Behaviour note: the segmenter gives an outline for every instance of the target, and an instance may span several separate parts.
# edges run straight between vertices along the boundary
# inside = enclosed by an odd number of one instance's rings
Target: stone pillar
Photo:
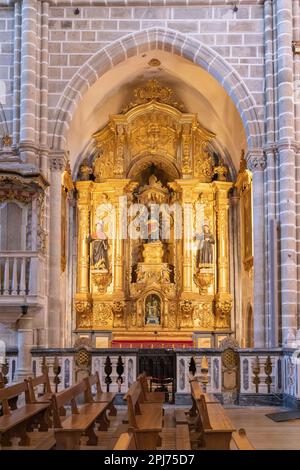
[[[36,124],[36,101],[37,97],[36,82],[36,61],[37,39],[37,0],[23,0],[22,7],[22,28],[21,67],[21,98],[20,127],[20,152],[21,160],[28,163],[36,164],[36,144],[35,140]]]
[[[61,174],[65,166],[65,157],[63,152],[51,155],[51,174],[50,197],[50,223],[49,246],[49,293],[48,316],[48,347],[60,347],[62,334],[61,329],[62,322],[61,301]]]
[[[19,1],[16,1],[14,5],[14,33],[15,31],[14,40],[14,78],[13,109],[13,146],[16,147],[18,146],[20,134],[20,89],[21,67],[21,5]]]
[[[43,0],[41,7],[41,55],[40,74],[41,76],[40,85],[40,151],[41,159],[40,166],[43,172],[46,173],[48,167],[47,162],[48,158],[48,144],[47,140],[48,138],[48,63],[49,59],[48,48],[48,37],[49,33],[48,29],[49,9],[49,3],[44,1]]]
[[[254,347],[265,347],[265,266],[264,219],[264,170],[266,165],[265,156],[260,148],[255,150],[249,150],[246,157],[249,169],[253,172],[253,225],[254,247]]]
[[[32,376],[31,355],[31,349],[33,346],[33,318],[26,315],[21,317],[18,321],[17,341],[18,351],[18,358],[16,378],[18,382],[22,381],[29,376]]]
[[[280,246],[280,265],[282,332],[282,343],[284,343],[289,329],[297,328],[297,276],[296,243],[296,220],[295,197],[295,177],[294,120],[293,60],[293,55],[291,45],[293,37],[292,30],[292,0],[276,0],[277,38],[278,115],[278,121],[279,129],[278,133],[279,177],[280,182],[279,193]]]

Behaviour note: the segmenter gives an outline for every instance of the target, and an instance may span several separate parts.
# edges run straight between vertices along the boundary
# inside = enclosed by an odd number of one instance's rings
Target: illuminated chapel
[[[247,406],[300,408],[298,349],[300,345],[300,207],[299,203],[300,113],[300,0],[243,0],[230,4],[224,0],[145,2],[104,1],[0,0],[0,401],[4,415],[10,406],[3,391],[29,378],[27,395],[34,404],[43,386],[57,408],[48,448],[77,449],[82,443],[81,434],[89,437],[88,444],[101,446],[101,438],[92,427],[97,421],[101,432],[113,433],[127,400],[129,429],[117,445],[119,449],[168,449],[161,412],[165,402],[182,406],[180,419],[173,409],[174,438],[190,448],[264,448],[273,442],[262,443],[247,427]],[[80,383],[87,402],[107,403],[90,424],[71,435],[64,433],[59,412],[66,404],[57,392],[71,390]],[[19,434],[0,427],[0,450]],[[239,431],[240,414],[226,409],[227,404],[245,409],[245,433]],[[148,403],[155,403],[151,429],[146,429]],[[256,425],[263,427],[268,420],[262,410]],[[300,447],[300,423],[298,439],[283,445]],[[23,432],[20,443],[29,443]],[[219,426],[226,426],[219,440]]]

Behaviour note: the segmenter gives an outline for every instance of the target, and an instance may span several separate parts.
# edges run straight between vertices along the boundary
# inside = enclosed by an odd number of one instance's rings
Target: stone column
[[[60,347],[62,334],[61,329],[62,322],[61,315],[61,277],[61,174],[65,166],[65,157],[63,152],[51,155],[51,174],[50,197],[50,223],[49,246],[49,293],[48,316],[48,347]]]
[[[44,1],[43,0],[41,7],[41,55],[40,74],[41,76],[40,85],[40,151],[41,159],[40,166],[43,172],[47,173],[48,141],[47,143],[48,135],[48,62],[49,58],[48,49],[48,37],[49,33],[48,29],[49,9],[49,3]]]
[[[18,146],[20,134],[20,89],[21,67],[21,5],[19,1],[15,1],[14,10],[14,71],[14,76],[13,109],[13,146],[16,147]]]
[[[265,155],[260,148],[255,150],[249,150],[246,157],[249,169],[253,172],[253,226],[254,248],[254,347],[265,347],[265,271],[264,224],[264,171],[266,164]]]
[[[32,376],[31,355],[31,349],[33,346],[33,318],[26,315],[21,317],[18,321],[17,341],[18,351],[18,360],[16,378],[18,382],[22,381],[29,376]]]
[[[36,144],[35,140],[36,122],[36,100],[37,96],[36,83],[36,61],[37,39],[37,0],[23,0],[22,7],[22,28],[21,67],[21,101],[20,124],[20,155],[23,162],[36,164]]]
[[[289,330],[297,327],[297,264],[296,255],[296,219],[295,196],[295,176],[294,121],[293,59],[293,55],[291,45],[293,37],[292,32],[292,0],[276,0],[277,38],[278,114],[278,136],[279,143],[277,147],[279,158],[279,178],[280,182],[279,193],[280,246],[280,274],[281,288],[282,342],[284,343]]]

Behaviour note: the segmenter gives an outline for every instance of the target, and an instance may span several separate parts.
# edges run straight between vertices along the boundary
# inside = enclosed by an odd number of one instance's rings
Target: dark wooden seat
[[[192,406],[190,410],[189,411],[190,416],[192,417],[197,415],[197,408],[196,404],[197,400],[199,400],[201,396],[204,396],[205,402],[208,403],[219,403],[219,400],[211,394],[207,393],[203,391],[201,385],[197,380],[195,377],[190,375],[190,379],[189,379],[191,390]]]
[[[135,435],[132,433],[122,433],[119,437],[113,449],[114,450],[137,450],[137,448],[135,440]]]
[[[140,450],[152,450],[161,445],[161,438],[158,434],[162,431],[163,411],[162,404],[156,403],[141,403],[142,391],[140,381],[136,381],[130,388],[124,398],[127,401],[128,413],[129,431],[133,432],[135,436],[137,448]]]
[[[234,450],[256,450],[248,439],[245,429],[241,428],[239,430],[232,433],[232,440],[236,449]]]
[[[11,447],[11,438],[16,437],[20,438],[19,445],[22,446],[30,446],[30,436],[29,432],[36,428],[41,432],[49,431],[48,430],[50,403],[36,404],[31,403],[28,389],[28,385],[26,381],[24,382],[4,388],[0,389],[0,401],[2,404],[2,410],[3,414],[0,418],[0,440],[2,447]],[[11,409],[9,402],[13,398],[23,397],[25,395],[24,405],[19,408]],[[15,401],[16,406],[17,401]]]
[[[81,396],[84,396],[87,388],[87,383],[83,381],[57,394],[52,396],[54,425],[55,429],[56,448],[62,450],[79,449],[80,443],[80,439],[83,434],[89,437],[86,445],[97,445],[97,437],[94,428],[96,423],[99,423],[100,429],[103,430],[107,429],[106,416],[107,402],[99,403],[85,403],[79,407],[76,400]],[[59,410],[68,404],[71,404],[71,415],[64,418],[61,417]]]
[[[205,449],[214,450],[230,450],[230,442],[232,437],[232,433],[236,430],[221,404],[215,403],[206,403],[203,394],[197,402],[196,401],[199,417],[198,425],[200,429],[201,438],[204,438]]]
[[[176,424],[176,449],[179,450],[191,450],[191,446],[189,430],[188,424]]]
[[[84,379],[87,385],[87,390],[86,388],[85,396],[86,402],[108,403],[109,416],[117,416],[117,410],[113,402],[117,393],[109,392],[103,392],[101,386],[100,380],[98,372],[95,372],[95,374],[89,376]],[[96,392],[94,395],[92,392],[92,388],[94,385],[96,388]]]
[[[148,384],[147,377],[145,373],[143,373],[138,376],[137,380],[140,381],[142,392],[142,396],[141,398],[143,403],[164,403],[165,399],[165,393],[163,392],[159,392],[155,391],[151,392],[149,390]]]

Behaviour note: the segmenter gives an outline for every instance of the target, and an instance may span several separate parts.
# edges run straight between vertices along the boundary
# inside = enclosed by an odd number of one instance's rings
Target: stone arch
[[[249,148],[260,148],[262,144],[262,134],[256,109],[256,104],[250,92],[238,72],[215,51],[197,40],[174,30],[161,28],[152,28],[127,35],[102,48],[83,64],[66,87],[58,103],[52,142],[52,148],[56,150],[64,150],[67,132],[75,109],[87,90],[106,72],[121,62],[131,57],[151,50],[160,49],[182,57],[198,65],[212,75],[226,91],[233,101],[239,112],[245,129]]]

